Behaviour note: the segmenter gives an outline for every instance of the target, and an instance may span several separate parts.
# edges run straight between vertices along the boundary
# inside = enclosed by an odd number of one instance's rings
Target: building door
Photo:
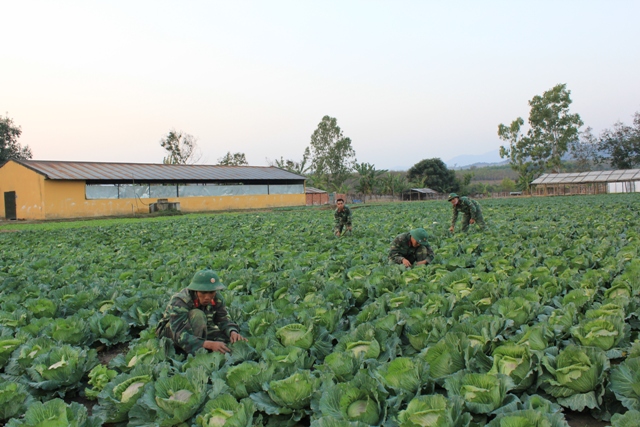
[[[5,215],[6,220],[17,220],[16,209],[16,194],[14,190],[10,192],[4,192]]]

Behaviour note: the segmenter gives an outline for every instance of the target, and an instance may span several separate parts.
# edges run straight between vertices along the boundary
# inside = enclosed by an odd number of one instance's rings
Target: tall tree
[[[500,146],[500,154],[502,158],[509,157],[512,168],[520,174],[519,183],[528,191],[530,182],[547,169],[556,172],[560,172],[562,156],[567,152],[569,143],[575,140],[578,136],[579,128],[583,123],[578,114],[569,114],[569,107],[571,103],[570,93],[565,84],[559,84],[541,95],[537,95],[529,101],[530,109],[528,122],[529,126],[526,135],[521,133],[521,128],[524,123],[523,119],[519,117],[508,126],[500,124],[498,128],[498,136],[504,141],[508,141],[510,146]]]
[[[599,160],[602,161],[609,161],[612,167],[619,169],[631,169],[640,166],[640,112],[636,112],[634,116],[633,126],[629,126],[619,122],[615,123],[611,129],[605,129],[600,136],[599,149],[606,155]]]
[[[414,182],[420,182],[422,185],[442,193],[453,191],[457,191],[459,187],[459,183],[453,170],[448,169],[445,163],[439,158],[423,159],[409,169],[407,175],[407,180]]]
[[[167,157],[163,158],[163,164],[193,164],[198,162],[201,158],[201,154],[197,144],[197,139],[191,135],[183,132],[172,129],[165,137],[160,140],[160,145],[168,152]]]
[[[588,126],[585,130],[580,132],[580,137],[571,143],[569,153],[571,157],[576,163],[576,168],[578,172],[583,172],[591,170],[592,165],[597,159],[598,139],[592,132],[592,128]]]
[[[317,128],[313,133],[311,137],[310,147],[311,161],[311,169],[314,175],[326,177],[328,183],[330,188],[339,188],[349,176],[355,162],[355,152],[351,145],[351,141],[349,137],[344,137],[343,132],[337,124],[337,120],[327,115],[323,117]]]
[[[219,159],[218,160],[218,165],[231,166],[237,166],[248,165],[246,158],[244,153],[237,152],[233,154],[229,151],[226,155]]]
[[[23,148],[17,139],[22,135],[21,127],[14,124],[13,119],[9,117],[8,112],[6,117],[0,116],[0,164],[10,159],[21,160],[32,159],[32,153],[30,149],[26,144]]]
[[[364,195],[363,200],[366,204],[366,197],[372,195],[379,182],[379,177],[388,170],[377,170],[373,164],[365,163],[360,164],[356,163],[354,167],[359,176],[359,180],[355,190]]]
[[[273,162],[268,161],[269,164],[277,167],[294,173],[303,175],[309,171],[311,167],[310,160],[310,151],[308,146],[304,151],[302,160],[298,162],[289,159],[285,160],[282,156],[279,160],[277,159]]]

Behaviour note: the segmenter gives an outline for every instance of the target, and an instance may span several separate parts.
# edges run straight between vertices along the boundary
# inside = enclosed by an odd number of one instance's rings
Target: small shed
[[[436,191],[429,188],[412,188],[402,193],[402,199],[411,201],[418,200],[430,200],[439,198],[440,193]]]
[[[590,194],[621,193],[640,192],[640,169],[629,169],[627,170],[617,170],[571,173],[556,173],[544,174],[531,182],[532,190],[532,195],[544,196]]]
[[[305,191],[306,195],[306,206],[318,205],[322,205],[329,204],[329,196],[327,192],[313,187],[306,187]]]

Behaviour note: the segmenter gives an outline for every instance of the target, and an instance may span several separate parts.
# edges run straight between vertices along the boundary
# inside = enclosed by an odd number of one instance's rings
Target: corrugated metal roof
[[[438,192],[429,188],[412,188],[409,190],[419,192],[425,194],[439,194]]]
[[[305,177],[274,167],[238,166],[198,165],[177,165],[155,164],[124,163],[86,162],[19,160],[17,162],[39,173],[52,180],[89,180],[100,181],[127,180],[150,181],[201,181],[232,180],[305,180]]]
[[[631,169],[627,170],[616,170],[574,173],[544,174],[532,182],[533,185],[546,184],[573,184],[590,183],[613,182],[640,181],[640,169]]]
[[[326,191],[322,190],[312,187],[306,187],[306,188],[305,192],[308,194],[323,194],[327,193]]]

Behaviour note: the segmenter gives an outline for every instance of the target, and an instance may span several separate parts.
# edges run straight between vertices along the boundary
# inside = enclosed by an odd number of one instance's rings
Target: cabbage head
[[[524,324],[531,319],[537,314],[534,310],[532,303],[528,300],[522,297],[508,297],[499,299],[491,308],[492,313],[504,318],[513,320],[515,328]]]
[[[64,397],[66,391],[75,389],[81,386],[81,380],[83,376],[99,363],[97,358],[97,354],[95,349],[88,350],[66,345],[59,347],[55,347],[35,358],[31,367],[27,368],[27,374],[30,379],[29,386],[49,392],[53,392],[59,396]]]
[[[207,387],[208,377],[203,367],[190,370],[168,377],[162,377],[157,379],[152,386],[146,387],[142,396],[129,412],[129,425],[147,425],[151,416],[159,426],[171,426],[185,422],[200,410],[207,396]]]
[[[351,380],[355,375],[359,367],[358,359],[356,357],[352,352],[341,352],[337,351],[326,356],[323,363],[326,368],[335,375],[336,379],[342,382]]]
[[[10,381],[5,381],[0,378],[0,422],[11,418],[23,414],[33,402],[33,398],[26,387],[22,384]]]
[[[350,342],[346,343],[346,350],[352,353],[355,357],[359,357],[362,354],[365,359],[374,359],[378,357],[381,353],[381,349],[378,342],[375,338],[369,341],[358,341]]]
[[[151,366],[144,366],[146,367],[136,369],[135,372],[120,374],[112,381],[108,383],[98,395],[98,405],[94,407],[93,414],[101,418],[105,423],[114,423],[123,422],[128,419],[128,413],[142,395],[146,385],[152,383]]]
[[[449,326],[446,318],[442,316],[431,316],[423,318],[410,317],[407,321],[405,327],[404,332],[411,346],[416,350],[420,351],[441,339],[447,331]]]
[[[47,403],[36,402],[30,405],[22,419],[12,418],[6,425],[6,427],[96,427],[100,425],[98,420],[88,416],[87,409],[81,404],[74,402],[68,405],[62,399],[54,399],[46,402]]]
[[[278,313],[271,311],[263,311],[256,314],[249,319],[248,324],[251,336],[260,336],[264,334],[272,325],[278,318]]]
[[[54,340],[67,344],[80,346],[89,344],[93,341],[92,334],[87,322],[80,316],[78,314],[65,318],[54,319],[47,329],[47,335],[51,336]]]
[[[24,303],[25,308],[30,311],[34,318],[53,318],[58,308],[56,304],[52,300],[45,298],[35,298],[29,299]]]
[[[493,352],[493,365],[489,373],[494,374],[503,374],[511,377],[515,384],[514,391],[524,391],[532,385],[536,377],[537,359],[533,356],[529,347],[522,345],[506,344],[496,348]]]
[[[405,357],[398,357],[390,362],[381,366],[377,371],[378,376],[385,386],[397,390],[414,393],[429,384],[429,366],[425,361],[418,358],[413,359]]]
[[[615,316],[607,316],[607,317],[584,321],[571,329],[571,334],[585,346],[594,346],[606,351],[612,348],[622,340],[624,336],[624,330],[625,324],[622,318]]]
[[[426,350],[423,357],[425,361],[429,363],[430,367],[430,376],[437,379],[443,378],[465,368],[465,350],[471,345],[465,334],[452,332],[447,334],[436,344]]]
[[[26,373],[26,369],[32,365],[34,359],[41,354],[48,351],[57,344],[50,337],[39,337],[30,339],[16,349],[13,353],[11,358],[5,368],[5,373],[15,376],[19,376]]]
[[[450,396],[460,396],[465,402],[466,407],[472,412],[478,414],[488,414],[502,406],[508,391],[513,387],[513,383],[509,376],[502,375],[459,372],[445,380],[445,386]]]
[[[640,411],[636,410],[630,410],[623,414],[614,414],[612,417],[610,422],[612,427],[640,427]]]
[[[604,376],[609,367],[609,362],[603,350],[595,347],[583,347],[571,345],[562,350],[556,357],[552,352],[548,352],[542,359],[542,364],[547,372],[541,378],[541,386],[549,394],[555,397],[560,405],[581,412],[586,406],[592,409],[597,408],[602,397],[600,392],[596,394],[596,390],[602,387]]]
[[[263,352],[263,357],[274,369],[281,377],[289,376],[299,369],[310,369],[313,364],[315,359],[309,356],[309,352],[299,347],[293,346],[286,347],[274,346],[267,349]]]
[[[222,394],[211,400],[206,403],[202,411],[196,418],[195,425],[199,427],[251,427],[253,423],[253,415],[256,409],[252,401],[248,399],[243,399],[239,402],[232,396],[228,394]]]
[[[320,379],[312,375],[310,371],[300,371],[282,380],[278,380],[269,382],[267,392],[270,398],[279,406],[283,408],[288,408],[293,410],[307,408],[315,391],[320,387]]]
[[[129,330],[129,326],[122,318],[109,314],[103,315],[99,313],[95,313],[89,320],[90,329],[96,338],[102,343],[108,346],[127,341],[129,338],[128,334]]]
[[[556,427],[569,427],[569,426],[562,413],[558,412],[552,413],[546,413],[531,409],[510,412],[499,415],[486,425],[488,427],[528,427],[533,426]]]
[[[276,331],[276,336],[281,342],[283,346],[293,345],[308,350],[312,345],[314,341],[313,330],[313,325],[311,324],[307,327],[301,324],[290,324],[281,328]]]
[[[411,400],[405,410],[399,412],[398,417],[399,427],[464,427],[469,426],[472,418],[468,412],[464,412],[462,402],[459,398],[455,397],[448,399],[441,395],[437,394],[419,396]]]
[[[640,410],[640,357],[627,358],[627,359],[620,364],[612,368],[610,378],[610,387],[620,402],[629,410]]]
[[[363,371],[362,371],[350,382],[335,384],[329,382],[323,390],[319,404],[319,408],[324,417],[333,417],[344,421],[355,422],[359,421],[368,425],[379,425],[386,403],[386,393],[379,388],[379,383],[373,378]]]
[[[115,370],[110,370],[104,365],[98,364],[90,371],[88,375],[89,379],[88,383],[93,387],[91,388],[85,388],[85,396],[89,399],[95,400],[99,394],[112,379],[116,377],[117,373]]]
[[[231,367],[226,371],[226,381],[231,390],[232,394],[237,398],[244,398],[255,392],[260,391],[263,383],[271,379],[274,371],[274,367],[270,366],[263,362],[247,361]]]
[[[7,336],[0,336],[0,369],[6,365],[13,351],[20,346],[23,342],[23,340]]]

